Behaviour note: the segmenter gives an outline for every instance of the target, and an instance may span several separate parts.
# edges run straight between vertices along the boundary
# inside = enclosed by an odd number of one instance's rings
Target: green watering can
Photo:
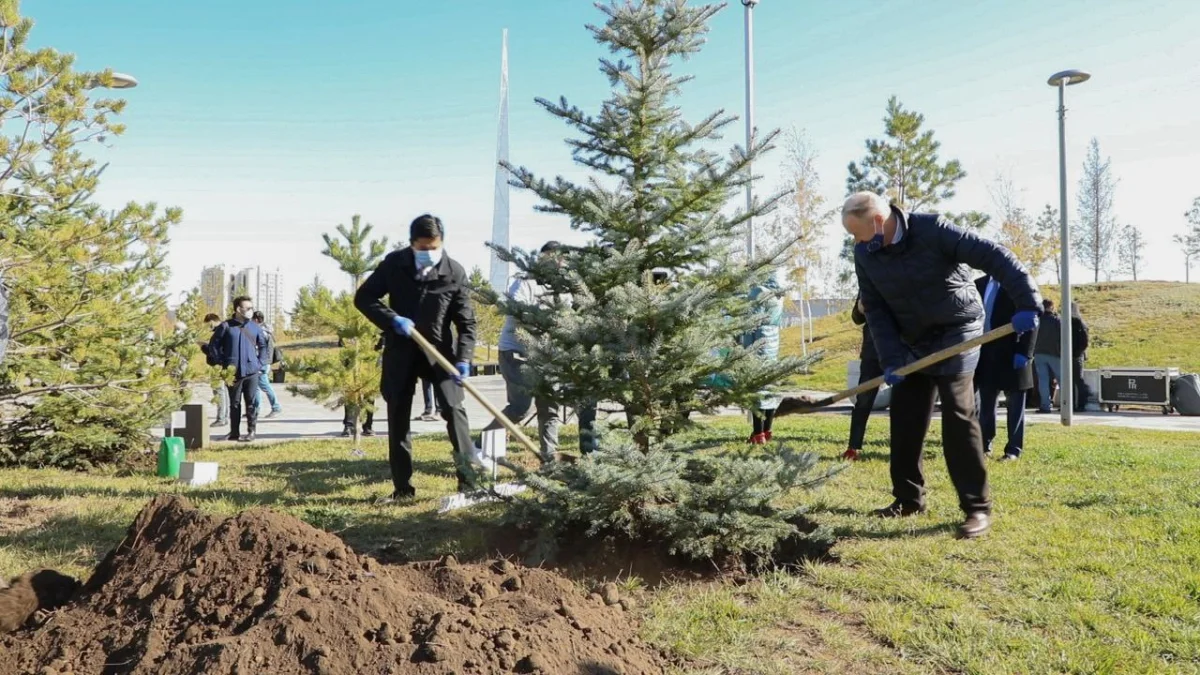
[[[168,431],[169,435],[161,440],[157,457],[157,476],[165,478],[178,478],[181,464],[185,459],[185,442],[183,438],[173,436],[173,427]]]

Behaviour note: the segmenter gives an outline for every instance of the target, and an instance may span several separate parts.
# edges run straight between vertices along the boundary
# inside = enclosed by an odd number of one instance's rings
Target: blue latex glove
[[[1013,360],[1013,366],[1015,370],[1019,370],[1024,368],[1030,361],[1029,357],[1019,353],[1014,355]]]
[[[1018,335],[1024,334],[1034,330],[1039,326],[1039,312],[1032,310],[1023,310],[1015,313],[1012,320],[1013,327]]]
[[[396,316],[393,320],[393,327],[397,333],[406,337],[410,337],[414,329],[414,324],[412,320],[402,316]]]
[[[464,380],[468,378],[470,373],[470,364],[466,362],[460,362],[455,365],[459,374],[455,379],[455,382],[460,385],[462,384]]]
[[[895,386],[904,380],[905,376],[896,373],[897,368],[886,368],[884,374],[884,382],[890,386]]]

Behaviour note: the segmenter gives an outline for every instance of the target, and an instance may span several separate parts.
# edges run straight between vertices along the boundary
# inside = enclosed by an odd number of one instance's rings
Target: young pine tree
[[[14,1],[0,4],[0,117],[4,124],[0,140],[0,272],[10,291],[11,341],[0,378],[0,405],[5,412],[0,434],[0,463],[84,468],[123,460],[148,446],[148,430],[183,402],[184,387],[177,367],[179,354],[194,347],[195,333],[156,330],[155,318],[165,315],[168,270],[164,263],[169,228],[180,221],[179,209],[158,210],[152,202],[107,210],[93,200],[101,172],[92,144],[123,132],[115,118],[124,109],[124,101],[103,96],[103,87],[112,85],[112,73],[75,72],[72,56],[47,47],[32,50],[27,45],[33,22],[20,17]]]
[[[565,215],[573,228],[594,236],[592,244],[543,258],[516,249],[496,249],[545,292],[534,302],[499,299],[503,313],[515,317],[524,330],[538,395],[579,408],[600,401],[618,402],[625,411],[629,435],[602,435],[601,450],[574,464],[550,464],[526,478],[536,497],[515,501],[514,518],[541,533],[549,545],[578,532],[665,541],[671,550],[696,557],[747,552],[765,554],[796,529],[772,505],[776,498],[804,481],[814,456],[781,451],[758,457],[693,452],[670,439],[691,424],[690,416],[730,405],[755,406],[761,392],[807,364],[792,357],[768,364],[738,339],[764,322],[763,305],[748,300],[750,288],[765,283],[792,240],[750,262],[738,261],[733,244],[746,220],[772,211],[782,194],[757,203],[751,212],[727,213],[725,207],[746,183],[750,164],[770,148],[778,133],[768,134],[722,157],[708,149],[734,119],[719,111],[690,124],[677,106],[682,86],[692,78],[675,74],[672,66],[700,51],[718,5],[692,5],[682,0],[615,0],[598,6],[607,22],[588,28],[597,42],[616,55],[599,66],[614,91],[596,115],[562,101],[537,100],[578,134],[568,141],[575,161],[595,173],[594,179],[578,185],[561,177],[548,182],[527,169],[511,167],[515,183],[541,198],[540,211]]]
[[[358,448],[360,423],[368,412],[373,412],[379,386],[378,352],[375,348],[379,338],[378,331],[353,305],[353,292],[367,274],[377,266],[387,252],[387,239],[369,240],[371,225],[362,226],[356,214],[350,227],[338,226],[339,238],[328,234],[323,235],[325,246],[323,254],[334,260],[349,277],[352,290],[335,295],[321,286],[302,298],[303,307],[298,306],[297,314],[303,314],[306,329],[335,333],[342,343],[335,352],[308,356],[300,359],[295,368],[306,386],[291,386],[290,391],[323,403],[331,409],[346,407],[353,422],[353,445]]]

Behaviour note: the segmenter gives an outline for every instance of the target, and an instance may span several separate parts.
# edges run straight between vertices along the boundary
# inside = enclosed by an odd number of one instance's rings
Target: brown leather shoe
[[[958,529],[959,538],[970,539],[978,537],[988,532],[990,528],[990,515],[985,512],[977,512],[968,515],[966,519]]]
[[[921,514],[926,511],[926,506],[896,501],[887,507],[875,510],[872,515],[882,518],[896,518],[907,517]]]

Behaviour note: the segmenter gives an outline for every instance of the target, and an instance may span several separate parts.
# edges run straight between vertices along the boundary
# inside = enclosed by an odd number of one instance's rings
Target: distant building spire
[[[503,29],[502,38],[500,97],[497,155],[495,182],[493,225],[491,242],[497,246],[506,247],[510,246],[509,219],[510,212],[509,193],[509,172],[501,164],[509,161],[508,116],[508,70],[507,29]],[[493,289],[500,293],[507,289],[509,274],[509,265],[493,251],[491,255],[489,282]]]

